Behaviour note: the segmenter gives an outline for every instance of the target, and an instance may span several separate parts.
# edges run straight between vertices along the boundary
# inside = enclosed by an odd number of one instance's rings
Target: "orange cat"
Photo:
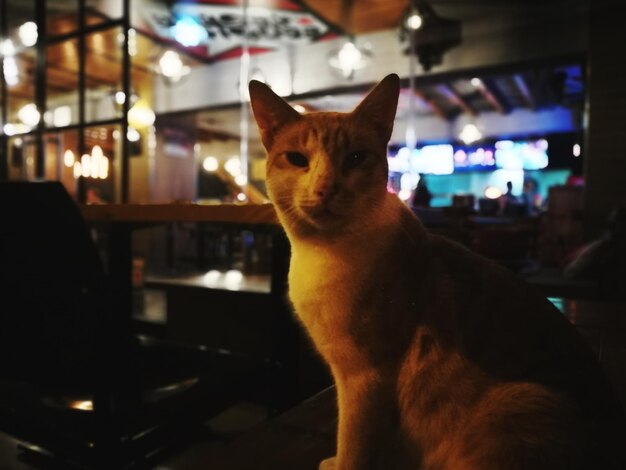
[[[544,298],[504,269],[450,241],[428,233],[406,205],[386,190],[387,174],[386,146],[392,131],[399,90],[399,77],[389,74],[352,113],[313,113],[302,116],[261,82],[250,82],[251,105],[267,152],[267,188],[292,247],[289,276],[289,295],[296,313],[331,370],[337,389],[339,415],[337,457],[323,461],[319,468],[355,469],[402,468],[433,470],[489,470],[624,469],[625,419],[619,404],[592,353],[569,322]]]

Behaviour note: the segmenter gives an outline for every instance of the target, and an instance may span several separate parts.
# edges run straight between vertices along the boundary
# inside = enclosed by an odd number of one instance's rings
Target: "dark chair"
[[[198,349],[137,336],[121,325],[130,325],[130,319],[119,321],[122,313],[113,308],[116,293],[100,259],[100,255],[79,209],[61,184],[54,182],[9,182],[0,184],[0,430],[37,446],[64,465],[74,461],[83,467],[114,469],[143,465],[209,416],[223,409],[234,399],[223,382],[215,377],[210,357]]]

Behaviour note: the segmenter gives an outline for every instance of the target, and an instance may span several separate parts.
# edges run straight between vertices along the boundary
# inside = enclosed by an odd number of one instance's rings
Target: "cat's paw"
[[[336,468],[336,457],[332,457],[322,461],[319,466],[319,470],[335,470]]]

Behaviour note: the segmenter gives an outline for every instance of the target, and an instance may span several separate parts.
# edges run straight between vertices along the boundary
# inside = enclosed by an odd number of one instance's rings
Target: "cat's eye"
[[[358,151],[360,152],[355,152],[348,154],[344,162],[344,167],[347,169],[351,169],[355,168],[363,163],[367,159],[367,154],[364,152]]]
[[[309,162],[306,156],[300,153],[296,152],[287,152],[286,155],[288,162],[294,166],[303,168],[308,167]]]

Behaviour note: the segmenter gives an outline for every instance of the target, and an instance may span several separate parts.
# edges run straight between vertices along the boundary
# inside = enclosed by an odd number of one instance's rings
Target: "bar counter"
[[[274,225],[278,223],[275,211],[272,204],[206,204],[184,203],[150,203],[146,204],[87,204],[81,205],[81,211],[84,217],[88,222],[161,223],[181,221],[254,224],[267,224]]]

